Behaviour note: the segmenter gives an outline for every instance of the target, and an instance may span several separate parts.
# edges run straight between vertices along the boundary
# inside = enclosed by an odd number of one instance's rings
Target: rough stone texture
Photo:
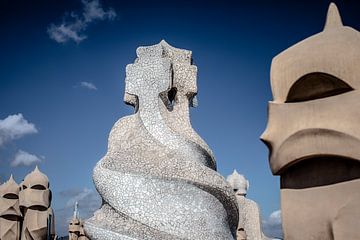
[[[281,53],[273,59],[271,70],[271,83],[274,99],[269,105],[269,116],[267,129],[262,136],[262,140],[270,147],[270,166],[274,174],[281,176],[281,202],[283,229],[285,239],[328,239],[360,239],[360,232],[358,228],[360,224],[360,130],[359,126],[360,112],[360,33],[352,28],[343,26],[341,19],[335,4],[330,4],[325,27],[323,31],[296,44]]]
[[[19,188],[18,184],[14,180],[12,175],[9,180],[1,185],[0,186],[0,240],[19,240],[21,232],[20,226],[22,215],[20,211],[19,204],[19,198],[18,200],[19,192]]]
[[[238,212],[236,200],[233,191],[222,176],[216,172],[216,162],[208,146],[192,128],[189,117],[189,106],[196,106],[196,66],[191,64],[191,51],[173,48],[163,41],[156,45],[138,48],[136,62],[126,67],[126,82],[124,99],[126,103],[135,107],[135,114],[123,118],[116,122],[109,136],[108,152],[96,165],[93,176],[95,185],[103,200],[103,206],[85,224],[85,230],[90,239],[197,239],[206,240],[235,239],[238,220]]]
[[[50,207],[51,203],[51,192],[49,188],[49,181],[46,175],[44,174],[36,167],[33,171],[26,176],[24,180],[21,184],[21,188],[19,194],[20,208],[24,216],[22,225],[21,238],[22,240],[43,239],[47,239],[49,227],[50,227],[51,240],[55,237],[55,229],[54,214],[52,208]],[[48,226],[48,219],[51,219],[51,226]]]
[[[239,174],[235,169],[232,174],[227,177],[227,180],[233,189],[236,195],[237,200],[239,209],[239,223],[237,233],[237,240],[264,240],[269,239],[263,233],[261,227],[261,221],[260,210],[256,202],[250,199],[246,198],[247,191],[249,187],[249,182],[244,176]]]

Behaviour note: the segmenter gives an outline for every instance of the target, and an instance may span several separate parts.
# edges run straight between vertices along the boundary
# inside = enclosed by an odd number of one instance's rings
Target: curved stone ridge
[[[235,239],[238,220],[238,208],[233,191],[222,176],[216,172],[216,162],[211,150],[191,126],[188,107],[196,105],[197,88],[196,83],[197,68],[192,64],[191,51],[179,49],[170,46],[163,40],[158,45],[137,48],[137,58],[134,64],[129,64],[126,68],[125,102],[135,107],[135,113],[116,122],[109,136],[108,152],[96,165],[93,176],[95,185],[103,200],[103,205],[85,224],[85,230],[90,239],[197,239],[201,240],[228,239]]]

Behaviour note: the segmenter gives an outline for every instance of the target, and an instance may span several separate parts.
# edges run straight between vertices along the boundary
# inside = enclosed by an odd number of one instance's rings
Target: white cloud
[[[21,166],[21,165],[25,166],[29,166],[34,164],[39,163],[43,160],[42,159],[35,155],[34,155],[22,150],[19,150],[16,154],[14,159],[11,163],[11,166],[14,167]]]
[[[282,227],[281,216],[281,210],[277,210],[273,212],[272,212],[268,218],[268,219],[262,221],[262,224],[263,230],[266,236],[278,239],[282,239],[283,237]]]
[[[52,39],[59,43],[64,43],[70,40],[72,40],[76,42],[77,43],[79,43],[88,37],[80,33],[80,31],[82,31],[85,27],[81,21],[77,20],[75,22],[69,23],[63,23],[59,25],[51,24],[47,31],[51,39]]]
[[[270,215],[268,220],[269,224],[273,225],[277,225],[281,224],[281,210],[277,210],[277,211],[272,212]]]
[[[90,189],[86,188],[83,189],[83,190],[77,193],[68,200],[65,206],[67,208],[69,207],[73,207],[77,201],[78,202],[80,203],[85,202],[87,204],[88,199],[94,194],[94,191]]]
[[[93,83],[89,82],[80,82],[80,86],[91,90],[97,90],[97,88]]]
[[[6,143],[20,138],[26,135],[31,134],[37,133],[38,131],[33,123],[29,123],[23,116],[20,112],[19,114],[11,115],[2,120],[0,118],[0,146],[4,145]]]
[[[86,1],[88,0],[82,0],[82,2],[84,5],[84,11],[83,15],[85,20],[85,22],[91,22],[94,20],[102,20],[107,19],[112,20],[116,17],[116,13],[111,7],[108,11],[104,11],[104,10],[101,6],[98,0]]]
[[[81,14],[79,15],[73,12],[67,16],[69,18],[68,20],[65,15],[61,24],[50,24],[47,30],[49,37],[59,43],[65,43],[71,40],[77,43],[77,44],[87,38],[87,37],[84,33],[89,25],[91,23],[96,20],[113,20],[116,16],[116,12],[111,8],[104,10],[100,4],[99,0],[82,0],[83,10]]]

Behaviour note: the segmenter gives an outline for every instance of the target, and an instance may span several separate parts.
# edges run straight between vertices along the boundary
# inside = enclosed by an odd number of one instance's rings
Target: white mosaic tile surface
[[[238,220],[238,212],[237,203],[233,191],[222,176],[216,172],[216,162],[211,150],[191,126],[188,107],[196,105],[197,87],[196,83],[197,67],[191,64],[191,51],[173,48],[163,41],[156,45],[138,48],[135,63],[126,67],[125,102],[135,107],[135,113],[116,122],[109,136],[108,153],[96,164],[93,177],[95,185],[103,200],[103,206],[85,224],[85,230],[90,239],[157,239],[189,239],[214,240],[235,239]]]

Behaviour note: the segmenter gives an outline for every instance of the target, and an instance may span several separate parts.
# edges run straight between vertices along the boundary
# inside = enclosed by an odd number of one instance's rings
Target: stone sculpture
[[[90,239],[152,239],[156,240],[193,239],[205,240],[226,239],[235,239],[238,220],[238,212],[236,200],[232,190],[223,177],[217,173],[215,160],[208,146],[192,128],[189,117],[189,106],[196,106],[196,66],[192,65],[191,51],[179,49],[169,46],[164,40],[156,45],[138,48],[135,63],[126,66],[125,92],[124,101],[135,108],[135,113],[116,122],[109,136],[108,152],[96,165],[93,176],[95,185],[103,200],[103,205],[84,225],[86,233]]]
[[[80,219],[78,211],[78,202],[75,203],[75,204],[73,217],[70,222],[69,225],[69,240],[88,240],[88,239],[85,234],[82,220]]]
[[[75,203],[75,204],[73,217],[70,222],[69,225],[69,240],[77,240],[79,236],[80,232],[80,225],[81,223],[78,214],[78,202]]]
[[[0,185],[0,240],[19,240],[21,231],[20,226],[22,215],[20,211],[19,204],[19,187],[17,183],[16,183],[11,175],[8,181]]]
[[[77,240],[79,238],[80,232],[80,220],[76,218],[75,218],[71,219],[71,220],[69,224],[69,240]]]
[[[261,139],[269,146],[270,152],[269,161],[273,174],[281,176],[281,204],[284,235],[285,239],[337,239],[360,239],[360,178],[360,130],[359,126],[360,112],[360,33],[354,29],[343,25],[336,6],[332,3],[329,7],[325,27],[323,31],[300,42],[281,53],[273,59],[271,69],[271,83],[274,100],[269,103],[269,116],[267,128]]]
[[[247,240],[245,239],[254,240],[260,240],[269,239],[263,233],[261,227],[261,221],[260,210],[256,202],[250,199],[246,198],[248,187],[249,189],[249,182],[244,176],[239,174],[235,169],[232,174],[227,177],[227,180],[233,189],[236,196],[239,207],[239,223],[237,233],[237,240]]]
[[[79,235],[78,240],[89,240],[89,239],[86,235],[84,228],[83,223],[81,222]]]
[[[55,237],[54,216],[52,208],[50,207],[51,203],[51,192],[49,188],[49,181],[46,175],[44,174],[36,167],[33,171],[26,176],[24,180],[21,184],[21,189],[19,194],[20,198],[20,208],[22,212],[24,217],[22,225],[21,240],[31,240],[36,239],[43,240],[48,239],[49,234],[52,240]]]

